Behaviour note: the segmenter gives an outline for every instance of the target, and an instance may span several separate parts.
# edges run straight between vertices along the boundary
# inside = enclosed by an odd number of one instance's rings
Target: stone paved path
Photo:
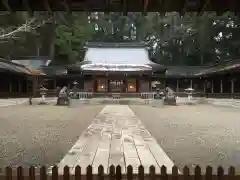
[[[0,99],[0,107],[5,107],[9,106],[22,104],[28,102],[28,98],[16,98],[12,99]]]
[[[83,168],[81,172],[86,173],[85,168],[89,165],[93,165],[93,172],[97,174],[97,168],[101,163],[104,167],[106,173],[107,172],[110,165],[121,165],[123,173],[128,165],[132,165],[135,173],[141,163],[146,169],[147,173],[149,166],[154,165],[159,169],[158,167],[164,165],[170,170],[173,165],[173,163],[151,135],[141,123],[139,119],[127,105],[107,105],[102,110],[95,118],[92,123],[82,134],[77,142],[61,161],[59,164],[59,172],[62,173],[63,166],[68,165],[70,168],[71,173],[74,173],[74,169],[78,164]]]

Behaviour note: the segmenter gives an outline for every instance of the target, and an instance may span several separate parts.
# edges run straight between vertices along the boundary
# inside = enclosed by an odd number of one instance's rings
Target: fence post
[[[223,167],[219,166],[217,169],[217,174],[218,180],[223,180],[224,171]]]
[[[30,166],[29,171],[29,180],[35,180],[35,167],[34,166]]]
[[[138,179],[140,180],[144,180],[144,168],[141,164],[138,168]]]
[[[20,165],[17,169],[17,180],[24,180],[23,171],[22,165],[21,167]]]
[[[86,179],[89,180],[93,180],[92,170],[92,166],[90,165],[86,167],[88,168],[86,169],[87,173],[86,175],[87,175]]]
[[[212,167],[211,166],[207,166],[206,168],[206,172],[205,179],[208,180],[212,180]]]
[[[81,168],[78,164],[75,168],[75,180],[81,180]]]
[[[122,178],[122,174],[121,167],[119,164],[116,168],[116,180],[121,180]]]
[[[186,166],[184,166],[183,170],[184,180],[189,180],[190,178],[189,168]]]
[[[5,168],[5,177],[6,175],[5,180],[12,180],[12,168],[8,166],[8,167]]]
[[[69,168],[70,167],[66,166],[65,165],[64,169],[63,173],[64,172],[63,176],[63,180],[70,180],[70,175]]]
[[[236,179],[235,172],[235,168],[232,166],[230,166],[228,170],[228,179],[235,180]]]
[[[40,169],[40,180],[47,180],[46,167],[45,166],[41,166]],[[53,174],[53,169],[52,172]]]
[[[168,178],[167,174],[167,170],[166,166],[162,165],[164,166],[161,166],[161,179],[163,180],[167,180]]]
[[[172,168],[172,180],[178,180],[178,167],[174,165]]]
[[[133,167],[130,165],[128,165],[127,170],[127,180],[133,180]]]
[[[149,170],[150,180],[156,180],[155,168],[152,164],[149,168]]]
[[[114,165],[111,165],[109,169],[109,180],[114,180],[115,178],[115,169]]]
[[[104,167],[101,165],[99,165],[98,170],[98,180],[104,180]]]
[[[58,180],[58,167],[56,165],[52,167],[52,180]]]
[[[201,170],[200,166],[197,165],[195,168],[195,178],[193,179],[197,180],[201,180]]]

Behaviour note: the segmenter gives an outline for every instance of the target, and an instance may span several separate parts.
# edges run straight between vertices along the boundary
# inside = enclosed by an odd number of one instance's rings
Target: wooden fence
[[[172,173],[167,175],[167,170],[165,166],[161,166],[160,173],[156,173],[156,170],[154,166],[150,166],[148,172],[150,173],[145,173],[143,165],[138,167],[138,173],[133,173],[133,169],[131,165],[127,167],[127,172],[123,174],[120,166],[115,167],[110,165],[109,172],[105,175],[103,166],[100,165],[98,168],[98,173],[93,175],[92,167],[88,166],[86,169],[86,174],[81,174],[81,166],[76,166],[74,174],[70,174],[70,169],[67,165],[63,170],[63,174],[58,174],[58,167],[56,166],[53,167],[50,173],[48,172],[46,167],[42,166],[37,174],[36,172],[36,168],[32,166],[28,169],[28,173],[25,172],[26,169],[19,167],[16,169],[16,173],[11,167],[6,167],[4,175],[0,175],[0,180],[61,180],[106,180],[104,179],[111,180],[136,180],[134,179],[143,180],[203,180],[239,180],[240,176],[235,174],[235,167],[230,167],[227,173],[224,173],[224,169],[222,167],[218,167],[216,174],[213,174],[212,167],[208,166],[205,171],[206,172],[202,174],[200,166],[196,166],[193,174],[190,174],[190,171],[188,167],[183,168],[179,175],[179,170],[175,165],[172,169]]]

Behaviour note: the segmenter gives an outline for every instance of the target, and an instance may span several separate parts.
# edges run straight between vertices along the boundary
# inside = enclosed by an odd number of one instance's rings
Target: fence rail
[[[92,166],[88,166],[86,169],[86,174],[82,174],[81,171],[82,170],[80,166],[76,166],[74,175],[70,174],[70,168],[67,166],[64,167],[63,174],[59,174],[59,170],[57,166],[53,166],[51,172],[48,172],[46,167],[44,166],[40,168],[40,172],[36,174],[36,168],[32,166],[28,169],[28,173],[25,173],[25,169],[20,166],[16,169],[15,173],[11,167],[5,167],[5,173],[0,176],[0,180],[26,180],[24,179],[33,180],[78,180],[106,180],[104,179],[113,180],[136,180],[134,179],[143,180],[155,180],[159,179],[164,180],[236,180],[240,178],[240,175],[235,175],[235,167],[230,167],[227,173],[224,173],[224,169],[221,167],[217,167],[217,173],[213,175],[213,170],[211,166],[207,166],[204,173],[202,173],[200,166],[196,166],[193,174],[191,174],[189,169],[186,165],[183,169],[181,174],[175,165],[172,169],[172,174],[167,174],[167,169],[165,166],[161,166],[160,173],[156,173],[156,169],[153,165],[149,167],[149,173],[145,173],[143,165],[138,167],[138,173],[134,174],[132,166],[127,166],[127,172],[123,174],[121,170],[121,166],[110,166],[108,173],[104,173],[104,167],[100,165],[98,168],[98,173],[93,175]]]

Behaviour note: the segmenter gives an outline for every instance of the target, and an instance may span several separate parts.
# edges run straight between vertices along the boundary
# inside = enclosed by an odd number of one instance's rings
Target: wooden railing
[[[105,172],[103,166],[100,165],[98,168],[98,173],[93,175],[93,169],[91,165],[86,168],[86,173],[83,174],[80,166],[75,166],[74,173],[70,173],[70,169],[68,166],[64,167],[63,173],[59,173],[59,170],[57,166],[54,166],[51,170],[51,172],[48,172],[45,166],[41,167],[39,173],[36,173],[36,168],[32,166],[28,170],[27,174],[22,167],[18,167],[15,174],[11,167],[6,167],[5,172],[0,176],[0,180],[26,180],[24,179],[33,180],[74,180],[72,179],[79,180],[106,180],[104,179],[111,180],[136,180],[134,179],[143,180],[155,180],[159,179],[164,180],[236,180],[240,178],[240,175],[235,175],[235,167],[230,167],[227,173],[224,173],[224,169],[221,167],[217,167],[217,173],[213,175],[213,169],[209,166],[206,168],[204,173],[202,173],[201,168],[198,166],[195,167],[194,172],[190,174],[190,171],[188,167],[184,167],[181,174],[178,169],[175,165],[172,169],[172,174],[167,173],[167,169],[165,166],[161,166],[160,173],[156,173],[156,169],[153,165],[149,167],[148,173],[146,173],[143,166],[139,166],[137,173],[134,173],[132,165],[127,167],[127,172],[123,173],[120,166],[114,167],[115,166],[110,166],[107,173],[103,173]]]
[[[231,98],[236,99],[240,99],[240,93],[232,93],[234,94],[230,93],[208,93],[198,92],[194,92],[193,95],[193,97],[199,97],[214,98],[223,98],[227,99]],[[184,92],[175,92],[175,95],[181,97],[187,97],[187,94]]]

